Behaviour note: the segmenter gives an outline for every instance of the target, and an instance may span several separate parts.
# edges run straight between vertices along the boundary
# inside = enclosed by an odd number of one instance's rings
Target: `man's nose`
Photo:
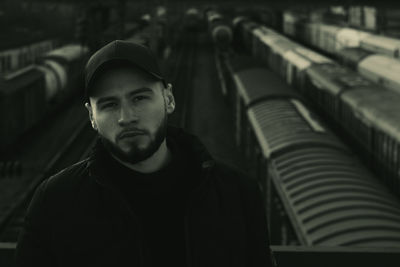
[[[131,105],[124,103],[122,104],[121,105],[120,114],[119,118],[118,123],[122,126],[133,123],[138,121],[138,114],[136,108]]]

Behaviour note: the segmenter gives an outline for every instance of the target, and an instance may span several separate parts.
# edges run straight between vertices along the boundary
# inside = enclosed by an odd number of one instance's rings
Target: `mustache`
[[[128,128],[121,131],[121,132],[117,134],[116,139],[122,139],[122,138],[134,136],[139,135],[147,134],[147,132],[143,130],[136,128]]]

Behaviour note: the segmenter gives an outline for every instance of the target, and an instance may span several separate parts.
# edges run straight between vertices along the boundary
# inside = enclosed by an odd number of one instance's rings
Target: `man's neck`
[[[150,157],[143,161],[133,164],[123,161],[111,154],[113,158],[128,168],[141,173],[152,173],[157,171],[163,168],[167,165],[168,165],[172,158],[171,152],[168,148],[166,144],[166,140],[164,140],[157,151]]]

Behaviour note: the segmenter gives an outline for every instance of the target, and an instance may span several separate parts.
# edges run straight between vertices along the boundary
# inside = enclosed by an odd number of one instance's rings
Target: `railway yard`
[[[253,5],[178,2],[163,6],[125,1],[99,1],[96,5],[71,3],[23,6],[24,12],[36,12],[45,6],[44,12],[62,12],[66,20],[76,23],[69,30],[67,22],[56,24],[53,29],[33,30],[18,23],[16,29],[30,33],[25,41],[18,36],[0,45],[0,111],[3,117],[0,126],[0,267],[13,267],[15,251],[28,206],[35,190],[42,181],[71,165],[88,157],[97,139],[84,105],[83,90],[83,70],[90,54],[116,38],[148,46],[159,59],[161,70],[167,82],[172,84],[176,107],[168,119],[169,124],[183,128],[199,137],[214,158],[242,171],[257,182],[263,194],[270,242],[277,266],[398,266],[400,259],[400,9],[369,6],[323,7],[271,6],[261,1]],[[13,35],[9,28],[0,35]],[[57,36],[56,31],[64,31],[64,36]],[[43,29],[45,22],[37,20]],[[17,7],[10,4],[9,11]]]

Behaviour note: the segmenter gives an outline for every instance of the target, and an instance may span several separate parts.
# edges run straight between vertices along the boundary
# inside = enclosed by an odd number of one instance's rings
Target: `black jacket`
[[[144,260],[140,225],[136,216],[121,193],[96,164],[96,158],[92,156],[66,169],[44,181],[38,188],[28,209],[24,229],[20,235],[16,254],[17,266],[144,266]],[[192,171],[199,177],[187,203],[184,217],[187,267],[194,267],[233,266],[231,267],[273,266],[269,247],[265,211],[260,191],[256,182],[220,163],[214,161],[197,138],[178,129],[169,128],[168,137],[184,149],[196,167]]]

